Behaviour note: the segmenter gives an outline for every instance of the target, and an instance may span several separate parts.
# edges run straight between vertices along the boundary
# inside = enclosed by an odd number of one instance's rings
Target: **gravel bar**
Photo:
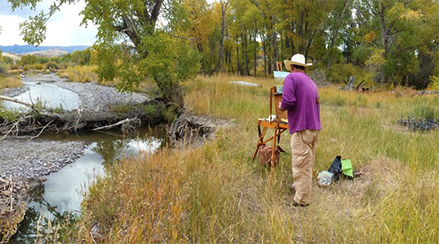
[[[82,142],[44,141],[38,140],[32,141],[16,139],[12,140],[8,140],[0,141],[0,177],[4,178],[8,178],[11,176],[16,179],[29,180],[44,177],[53,172],[59,171],[63,167],[68,164],[73,162],[83,154],[86,145]]]

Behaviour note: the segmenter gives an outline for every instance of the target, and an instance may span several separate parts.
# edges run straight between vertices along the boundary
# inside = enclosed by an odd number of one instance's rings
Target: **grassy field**
[[[315,167],[319,171],[327,170],[336,155],[351,159],[355,171],[364,171],[363,176],[354,180],[345,180],[326,188],[320,188],[313,181],[312,204],[304,209],[288,206],[294,195],[288,188],[292,184],[290,137],[285,133],[280,144],[288,153],[282,154],[279,166],[271,170],[251,160],[257,139],[256,119],[269,116],[269,87],[282,84],[271,79],[220,76],[210,78],[200,77],[195,81],[184,84],[186,88],[185,105],[187,110],[195,114],[212,116],[231,121],[232,127],[218,131],[215,139],[198,147],[181,150],[164,149],[149,158],[123,161],[108,172],[108,177],[97,180],[83,204],[83,214],[74,227],[55,233],[63,243],[93,243],[92,238],[101,243],[381,243],[439,243],[439,237],[439,203],[438,168],[439,158],[438,131],[415,133],[397,125],[397,120],[411,115],[421,117],[428,113],[438,118],[439,98],[434,96],[417,96],[413,91],[401,89],[390,92],[361,93],[344,91],[331,87],[320,87],[322,128]],[[243,80],[260,84],[260,87],[240,86],[227,81]],[[97,228],[102,235],[92,234]]]

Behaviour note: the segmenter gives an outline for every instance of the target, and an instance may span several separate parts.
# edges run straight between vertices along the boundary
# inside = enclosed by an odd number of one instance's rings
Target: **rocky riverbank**
[[[66,165],[73,162],[82,155],[85,147],[84,142],[43,141],[37,140],[31,141],[14,139],[12,140],[8,140],[0,141],[0,177],[5,179],[11,176],[15,179],[29,180],[32,179],[38,179],[59,170]]]
[[[0,243],[10,237],[23,217],[26,206],[27,192],[34,184],[41,184],[50,173],[56,172],[68,164],[72,163],[84,154],[85,142],[71,141],[51,141],[36,139],[32,140],[28,137],[24,139],[0,136],[0,172],[0,205],[2,209],[0,213]],[[141,104],[150,101],[150,98],[143,94],[135,93],[120,93],[115,88],[101,86],[95,83],[82,83],[68,82],[54,74],[38,74],[33,76],[22,76],[23,83],[32,82],[39,84],[49,83],[76,93],[80,99],[80,107],[69,114],[77,114],[81,117],[74,117],[75,126],[89,121],[91,117],[99,117],[103,120],[110,119],[116,120],[120,118],[111,113],[111,108],[118,105],[126,105]],[[9,97],[15,97],[29,90],[27,85],[19,88],[5,89],[2,94]],[[35,131],[41,131],[41,127]],[[61,128],[57,125],[56,129]],[[56,123],[54,121],[50,126]]]

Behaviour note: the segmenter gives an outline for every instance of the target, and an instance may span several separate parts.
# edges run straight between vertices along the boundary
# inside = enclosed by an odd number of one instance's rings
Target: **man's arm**
[[[284,85],[282,99],[281,103],[279,103],[278,108],[280,111],[284,111],[289,109],[295,105],[296,98],[294,84],[293,76],[291,74],[287,76],[284,81]]]
[[[285,109],[281,106],[281,102],[279,102],[278,109],[281,111],[286,111],[286,109]]]

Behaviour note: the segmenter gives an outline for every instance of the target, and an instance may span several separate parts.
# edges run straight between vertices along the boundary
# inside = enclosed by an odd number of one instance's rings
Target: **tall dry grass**
[[[82,83],[97,81],[98,77],[95,71],[97,67],[95,66],[70,66],[65,70],[60,71],[59,70],[58,75],[63,78],[68,78],[70,81]]]
[[[20,87],[23,85],[21,81],[20,77],[16,76],[4,76],[0,74],[0,90],[6,88],[11,88]]]
[[[398,119],[411,115],[424,108],[436,109],[439,101],[437,97],[429,96],[418,97],[409,91],[397,94],[390,92],[364,93],[342,91],[331,87],[320,88],[322,128],[315,167],[319,171],[327,170],[336,155],[351,159],[355,170],[364,171],[363,176],[354,180],[345,180],[326,188],[319,188],[313,181],[312,204],[305,208],[289,207],[294,194],[288,189],[292,182],[290,160],[289,135],[283,136],[280,144],[288,152],[281,155],[280,165],[271,170],[251,160],[257,139],[256,119],[269,116],[269,87],[281,83],[273,80],[223,76],[209,78],[200,77],[195,81],[184,84],[186,88],[185,103],[186,109],[194,114],[207,115],[230,120],[233,127],[219,130],[215,139],[199,147],[181,150],[165,149],[148,158],[123,161],[110,170],[107,177],[98,180],[83,203],[83,214],[76,226],[63,237],[64,242],[93,242],[92,236],[101,243],[438,243],[439,211],[438,161],[438,131],[423,133],[413,133],[395,125]],[[229,83],[234,80],[242,80],[258,83],[260,87],[243,86]],[[91,235],[91,229],[100,229],[101,236]]]

